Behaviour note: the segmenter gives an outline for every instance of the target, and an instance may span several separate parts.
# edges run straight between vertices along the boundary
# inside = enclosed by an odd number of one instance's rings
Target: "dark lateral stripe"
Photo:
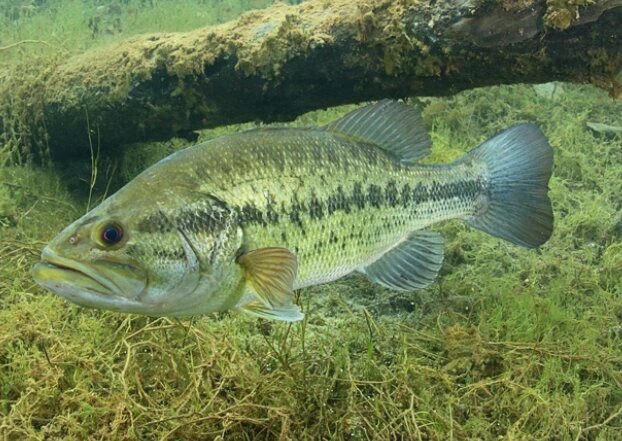
[[[450,183],[443,183],[435,181],[428,185],[420,183],[413,186],[405,183],[400,189],[392,179],[383,186],[369,184],[365,188],[361,182],[356,182],[350,192],[346,193],[342,186],[338,186],[335,192],[324,199],[319,199],[314,192],[306,204],[294,195],[288,211],[282,205],[278,214],[273,199],[269,199],[267,205],[260,207],[251,203],[247,203],[236,211],[242,224],[258,224],[262,226],[278,223],[282,216],[302,228],[302,219],[305,214],[313,220],[319,220],[338,211],[348,213],[370,207],[378,209],[385,208],[393,208],[399,206],[406,208],[431,201],[436,202],[458,196],[465,199],[474,199],[485,189],[482,180],[469,180]]]
[[[139,232],[148,233],[169,233],[177,229],[181,229],[186,232],[191,233],[210,233],[221,229],[226,225],[228,218],[222,211],[213,209],[209,206],[204,209],[191,208],[178,212],[173,216],[169,216],[160,211],[147,216],[138,223],[137,228]]]
[[[217,211],[209,208],[205,210],[189,209],[191,210],[183,210],[176,215],[173,221],[176,226],[185,232],[194,233],[204,233],[208,234],[217,231],[222,230],[226,224],[227,220],[221,211]]]
[[[163,247],[153,248],[153,255],[157,258],[168,260],[182,260],[186,258],[185,252],[184,252],[183,248],[171,249],[170,250]]]

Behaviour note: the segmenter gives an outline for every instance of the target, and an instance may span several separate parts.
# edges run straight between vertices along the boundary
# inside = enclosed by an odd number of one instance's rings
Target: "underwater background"
[[[36,286],[29,272],[44,245],[64,227],[154,162],[189,144],[186,140],[131,145],[106,158],[94,150],[91,159],[57,163],[27,160],[16,137],[0,147],[0,440],[49,439],[193,440],[198,439],[489,439],[622,440],[622,103],[595,87],[562,83],[487,87],[463,92],[447,98],[416,98],[408,102],[421,108],[433,140],[433,153],[425,162],[450,162],[509,125],[530,121],[541,127],[555,150],[554,172],[549,187],[556,220],[552,238],[539,250],[528,250],[500,241],[454,220],[437,228],[446,239],[446,257],[438,281],[424,291],[403,294],[381,288],[359,275],[301,290],[300,301],[306,320],[289,325],[228,313],[184,319],[153,318],[80,308]],[[184,31],[230,20],[247,10],[269,6],[268,0],[0,0],[0,77],[38,75],[38,66],[140,33]],[[325,124],[357,106],[344,106],[303,115],[291,125],[308,126]],[[254,125],[246,124],[201,131],[198,142]],[[19,116],[3,101],[0,118],[6,124]],[[17,101],[21,91],[4,91],[0,90]]]

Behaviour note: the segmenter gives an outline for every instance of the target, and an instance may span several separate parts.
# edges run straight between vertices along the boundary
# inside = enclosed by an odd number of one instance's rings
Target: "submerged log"
[[[6,78],[0,100],[12,105],[35,107],[38,112],[26,111],[20,114],[42,116],[19,122],[31,136],[34,144],[44,142],[54,158],[88,156],[95,138],[101,151],[128,143],[186,136],[194,130],[245,121],[288,121],[307,111],[336,105],[390,97],[445,95],[480,86],[525,82],[535,83],[555,80],[593,83],[620,97],[621,91],[615,79],[622,66],[622,0],[569,1],[533,0],[512,1],[468,0],[455,1],[379,0],[309,0],[293,7],[279,3],[265,10],[250,12],[227,24],[183,33],[166,33],[137,36],[110,47],[90,51],[60,63],[31,86],[32,90],[20,103],[10,96],[13,78]],[[9,117],[0,114],[0,131],[8,132]]]

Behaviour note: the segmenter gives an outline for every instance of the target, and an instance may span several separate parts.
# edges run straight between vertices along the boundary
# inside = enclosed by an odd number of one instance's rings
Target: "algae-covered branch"
[[[70,58],[34,76],[6,76],[0,84],[0,130],[5,144],[18,139],[25,152],[50,151],[54,158],[88,155],[95,138],[101,150],[136,141],[163,140],[175,136],[188,136],[193,130],[246,121],[288,121],[309,110],[387,97],[444,95],[474,87],[505,83],[563,81],[593,83],[619,97],[622,93],[615,79],[622,66],[622,0],[423,1],[411,0],[309,0],[293,7],[279,3],[265,10],[246,13],[233,22],[185,33],[150,34],[131,38],[122,43]]]

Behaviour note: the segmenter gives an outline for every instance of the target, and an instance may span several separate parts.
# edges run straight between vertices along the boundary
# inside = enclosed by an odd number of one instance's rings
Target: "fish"
[[[189,316],[236,309],[261,318],[294,322],[305,317],[296,302],[297,289],[330,282],[357,271],[379,286],[393,290],[409,292],[424,289],[434,282],[443,263],[444,241],[439,233],[428,228],[452,218],[521,247],[536,248],[547,242],[553,231],[553,215],[548,184],[552,173],[553,151],[542,131],[534,124],[519,124],[506,129],[449,164],[420,164],[431,151],[431,140],[418,110],[402,101],[386,99],[359,108],[322,127],[301,128],[265,126],[227,135],[180,150],[152,165],[95,208],[65,228],[42,250],[41,260],[32,267],[36,283],[80,306],[153,316]]]

